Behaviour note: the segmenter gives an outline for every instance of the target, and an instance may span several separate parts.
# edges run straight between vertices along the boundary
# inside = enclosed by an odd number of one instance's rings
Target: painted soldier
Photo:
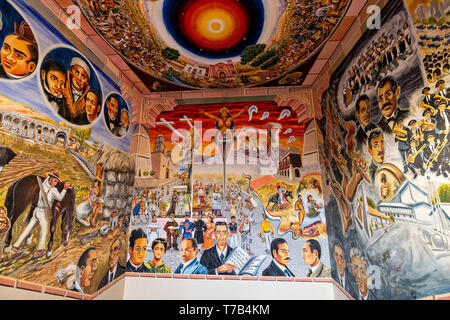
[[[165,224],[164,229],[166,233],[167,237],[168,249],[172,248],[172,247],[176,250],[178,250],[177,237],[177,231],[179,226],[175,219],[173,214],[172,214],[169,221]]]

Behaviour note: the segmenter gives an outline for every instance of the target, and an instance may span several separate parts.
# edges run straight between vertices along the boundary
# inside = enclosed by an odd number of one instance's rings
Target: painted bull
[[[268,201],[266,208],[267,209],[272,202],[273,204],[272,209],[277,206],[279,205],[281,208],[281,204],[279,204],[279,194],[277,193],[272,195],[271,195]],[[289,198],[293,199],[293,195],[291,191],[287,190],[284,196],[287,202],[290,204]]]

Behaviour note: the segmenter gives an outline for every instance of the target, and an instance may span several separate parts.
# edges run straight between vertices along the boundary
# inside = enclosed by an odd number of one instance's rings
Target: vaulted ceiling
[[[123,0],[119,1],[107,0],[75,0],[92,27],[128,65],[133,72],[142,80],[150,91],[168,91],[193,89],[301,85],[315,63],[323,46],[332,35],[345,16],[351,4],[350,0],[199,0]]]

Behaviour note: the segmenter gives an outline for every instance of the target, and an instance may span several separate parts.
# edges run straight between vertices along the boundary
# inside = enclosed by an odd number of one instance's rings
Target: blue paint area
[[[14,21],[19,25],[23,20],[29,23],[37,40],[39,49],[39,64],[37,69],[34,73],[22,80],[18,81],[0,81],[0,94],[4,95],[9,98],[29,106],[56,122],[60,122],[62,120],[52,112],[48,106],[46,98],[42,96],[40,89],[40,79],[38,71],[43,60],[54,56],[53,50],[48,51],[51,47],[57,50],[65,50],[72,51],[67,48],[58,48],[58,46],[68,46],[77,51],[73,44],[69,41],[57,30],[23,0],[12,0],[13,7],[5,0],[0,0],[0,10],[2,13],[2,28],[0,28],[0,45],[2,45],[4,36],[14,31]],[[106,128],[103,118],[103,112],[101,112],[98,119],[92,127],[91,141],[97,140],[101,144],[107,144],[122,150],[128,152],[130,145],[133,129],[133,125],[131,125],[126,137],[118,139]],[[95,82],[90,83],[95,87],[100,88],[100,83],[103,90],[103,98],[112,92],[121,92],[120,87],[115,83],[97,66],[92,63],[98,77]],[[60,61],[60,57],[54,60]]]
[[[180,10],[186,2],[186,0],[164,0],[162,12],[164,23],[170,34],[181,47],[201,57],[213,59],[224,59],[239,56],[247,46],[256,44],[262,32],[264,24],[264,6],[262,0],[244,0],[239,2],[245,7],[248,14],[249,20],[249,29],[246,37],[230,48],[226,51],[213,51],[201,50],[185,36],[183,31],[178,23]]]

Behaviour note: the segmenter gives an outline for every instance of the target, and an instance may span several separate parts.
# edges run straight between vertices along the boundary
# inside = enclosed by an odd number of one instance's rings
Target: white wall
[[[116,283],[94,298],[94,300],[123,300],[124,298],[125,282],[126,277],[124,277]]]
[[[158,299],[163,300],[167,299],[174,300],[278,300],[348,300],[331,282],[287,282],[265,281],[239,280],[217,280],[185,279],[159,278],[125,277],[125,283],[124,300],[149,300]]]

